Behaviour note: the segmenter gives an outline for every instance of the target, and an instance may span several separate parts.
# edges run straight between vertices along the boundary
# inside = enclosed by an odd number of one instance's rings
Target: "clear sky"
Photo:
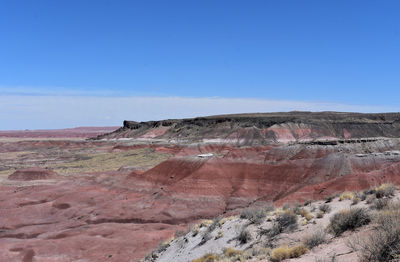
[[[320,110],[383,111],[400,111],[400,1],[338,0],[333,1],[261,0],[240,1],[206,0],[159,1],[49,0],[1,0],[0,8],[0,129],[49,128],[71,127],[79,125],[119,125],[123,119],[142,120],[173,117],[188,117],[197,115],[254,111]],[[137,108],[138,100],[142,106],[142,110]]]

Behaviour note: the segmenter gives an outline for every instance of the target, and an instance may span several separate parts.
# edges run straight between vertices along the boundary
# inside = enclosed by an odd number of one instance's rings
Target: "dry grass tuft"
[[[217,256],[215,254],[209,253],[200,258],[192,260],[192,262],[213,262],[217,261]]]
[[[299,245],[290,248],[286,246],[283,246],[273,249],[270,256],[271,261],[276,262],[291,258],[295,258],[299,257],[304,254],[308,251],[307,247],[303,245]]]
[[[353,199],[355,196],[354,192],[345,192],[341,194],[339,198],[339,201],[348,200],[353,200]]]

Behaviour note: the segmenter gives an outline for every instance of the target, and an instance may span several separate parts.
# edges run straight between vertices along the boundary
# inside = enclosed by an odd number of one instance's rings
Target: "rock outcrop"
[[[243,145],[259,145],[280,142],[284,142],[339,139],[385,137],[400,137],[400,113],[363,114],[359,113],[314,112],[289,112],[287,113],[267,113],[213,116],[188,119],[174,119],[144,122],[124,121],[123,127],[112,133],[100,136],[97,138],[154,138],[172,140],[178,140],[182,142],[197,142],[206,141],[232,143]]]
[[[59,178],[59,175],[55,172],[53,170],[41,168],[39,167],[31,167],[29,168],[19,169],[9,176],[8,179],[11,180],[25,181],[38,180],[55,179]]]

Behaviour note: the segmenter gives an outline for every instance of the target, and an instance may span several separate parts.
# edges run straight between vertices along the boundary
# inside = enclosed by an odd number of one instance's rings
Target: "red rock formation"
[[[10,180],[18,180],[22,181],[39,180],[51,179],[55,179],[59,178],[59,175],[55,172],[53,170],[36,167],[29,167],[31,168],[27,168],[21,169],[16,171],[7,178]]]

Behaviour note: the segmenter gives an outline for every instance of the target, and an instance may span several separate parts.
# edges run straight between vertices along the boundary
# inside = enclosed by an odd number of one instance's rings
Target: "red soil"
[[[399,149],[399,144],[397,140],[379,142],[346,144],[334,146],[301,144],[289,145],[274,145],[254,147],[236,147],[228,145],[176,146],[148,145],[157,151],[172,153],[174,157],[145,172],[109,172],[60,178],[56,184],[52,184],[20,187],[7,185],[0,186],[0,258],[6,261],[76,261],[83,258],[89,261],[131,261],[142,257],[157,246],[159,241],[173,235],[175,229],[182,229],[201,218],[210,218],[222,214],[238,213],[242,208],[272,201],[279,205],[285,202],[302,202],[308,199],[317,199],[346,190],[360,190],[385,182],[400,183],[400,156],[395,154],[383,155],[368,154],[362,157],[356,154],[371,152],[381,152]],[[118,146],[108,150],[126,150],[134,147]],[[200,158],[197,154],[214,153],[211,158]],[[79,146],[71,143],[64,146]]]

